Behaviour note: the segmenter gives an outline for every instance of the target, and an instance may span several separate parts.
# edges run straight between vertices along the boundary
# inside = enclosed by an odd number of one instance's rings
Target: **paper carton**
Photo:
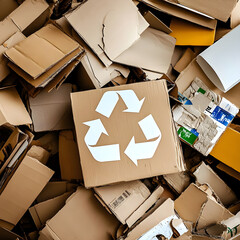
[[[34,98],[30,97],[29,100],[33,122],[34,132],[49,131],[69,129],[73,128],[73,123],[72,116],[70,98],[70,94],[72,91],[72,84],[67,83],[62,85],[58,90],[54,90],[49,93],[45,90],[41,92],[38,96]]]
[[[1,226],[5,226],[9,229],[13,228],[14,224],[15,226],[27,210],[38,195],[53,175],[53,171],[51,170],[35,159],[26,155],[5,187],[0,196],[0,222]]]
[[[197,57],[197,61],[203,70],[215,86],[219,88],[221,91],[226,92],[232,88],[239,83],[240,79],[240,72],[238,67],[239,61],[239,57],[238,53],[240,48],[238,40],[240,36],[240,25],[234,29],[224,36],[218,41],[204,51]]]
[[[84,189],[83,187],[79,187],[75,193],[70,196],[67,200],[65,205],[55,216],[46,223],[46,230],[50,236],[54,239],[65,240],[90,240],[94,239],[103,240],[110,240],[114,236],[119,224],[115,217],[109,214],[94,196],[92,191]]]
[[[193,173],[193,174],[196,178],[196,182],[200,184],[208,184],[218,196],[223,204],[226,206],[237,201],[237,198],[235,194],[226,184],[210,167],[203,162],[202,162],[200,166],[199,165]]]
[[[169,106],[169,100],[165,80],[125,85],[111,88],[94,90],[74,93],[71,96],[75,127],[77,135],[78,145],[85,186],[88,187],[99,186],[117,182],[134,180],[164,174],[178,172],[184,170],[184,164],[180,147],[176,134]],[[106,136],[102,135],[103,132]]]
[[[6,89],[0,90],[0,103],[1,101],[0,110],[0,125],[2,125],[8,123],[15,126],[31,124],[33,122],[32,121],[16,89],[14,88],[8,88],[10,89]]]
[[[94,189],[97,194],[98,197],[105,203],[107,208],[110,209],[122,224],[125,224],[127,219],[145,200],[149,197],[150,193],[149,189],[140,181],[131,181],[133,182],[121,183],[114,185],[95,188]]]
[[[240,133],[233,129],[229,127],[228,127],[219,140],[213,149],[210,154],[217,159],[232,168],[238,171],[240,171],[240,164],[239,159],[240,161],[239,149]]]

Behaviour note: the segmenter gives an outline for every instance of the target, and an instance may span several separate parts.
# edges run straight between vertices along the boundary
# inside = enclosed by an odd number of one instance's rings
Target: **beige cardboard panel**
[[[73,132],[69,130],[70,131],[61,131],[59,134],[59,161],[61,173],[61,178],[64,180],[69,180],[76,179],[83,180],[82,172],[80,164],[80,160],[77,143],[76,142],[74,138]]]
[[[125,239],[126,240],[133,240],[137,239],[143,235],[145,233],[155,226],[168,217],[169,217],[175,214],[174,211],[174,202],[170,199],[168,199],[150,215],[146,218],[134,228],[132,229],[134,230],[130,231]]]
[[[103,240],[110,240],[114,236],[119,224],[119,223],[114,216],[109,214],[103,206],[98,201],[94,196],[91,190],[87,190],[80,186],[75,193],[66,201],[66,205],[50,220],[46,224],[47,227],[54,239],[69,240],[90,240],[94,239]]]
[[[223,204],[226,205],[228,205],[232,203],[237,200],[237,198],[233,191],[229,188],[219,176],[208,166],[203,162],[193,173],[196,178],[196,181],[201,184],[208,184],[218,196]]]
[[[146,186],[140,181],[131,181],[133,182],[121,183],[115,185],[107,186],[96,188],[94,189],[95,191],[102,200],[115,215],[119,220],[122,224],[125,224],[127,219],[150,195],[150,192]]]
[[[3,191],[0,196],[0,219],[16,225],[23,215],[52,176],[53,175],[53,171],[43,165],[37,160],[30,157],[26,156],[21,163]],[[9,201],[10,198],[13,201]]]
[[[150,27],[160,31],[162,31],[169,34],[170,33],[173,31],[153,14],[149,11],[148,10],[147,14],[144,15],[144,17],[150,25]]]
[[[197,0],[193,1],[189,0],[178,0],[179,3],[183,5],[196,10],[200,12],[204,13],[217,19],[222,21],[226,22],[230,16],[232,11],[236,5],[237,1],[238,0],[227,0],[229,1],[221,0],[214,0],[210,1],[206,0]]]
[[[240,24],[240,3],[239,1],[233,10],[231,14],[230,20],[230,24],[231,28],[233,28]]]
[[[172,15],[176,17],[181,18],[186,20],[200,25],[211,29],[215,29],[217,22],[215,19],[212,19],[205,16],[201,15],[197,13],[181,7],[176,4],[169,1],[155,0],[142,0],[140,1],[162,12]]]
[[[4,124],[5,123],[9,123],[12,125],[19,126],[17,125],[31,124],[32,122],[30,117],[16,89],[14,88],[10,88],[8,89],[0,90],[0,104],[1,102],[0,109],[0,125]]]
[[[99,186],[111,183],[117,182],[134,180],[163,174],[172,173],[184,170],[184,166],[181,155],[181,151],[172,118],[169,106],[169,101],[165,81],[151,81],[149,82],[132,84],[111,88],[94,90],[75,93],[71,95],[74,119],[76,130],[81,163],[85,185],[86,187]],[[147,140],[139,127],[138,122],[150,114],[152,115],[161,132],[162,137],[158,147],[152,159],[143,159],[138,161],[138,167],[123,153],[134,135],[137,143],[142,143]],[[99,146],[120,143],[120,152],[121,160],[101,163],[95,160],[92,156],[85,143],[84,138],[90,128],[82,123],[100,118],[109,136],[102,135],[97,144]],[[116,91],[126,89],[133,90],[140,101],[145,97],[145,99],[140,112],[136,114],[123,112],[126,108],[123,101],[119,100],[110,118],[102,117],[95,110],[104,93],[108,91]],[[88,106],[84,103],[88,101]]]
[[[44,224],[45,226],[46,221],[54,216],[64,205],[67,198],[73,193],[70,192],[68,192],[56,197],[40,203],[35,205],[30,208],[29,209],[31,215],[37,228],[40,229]]]
[[[175,45],[176,39],[163,32],[151,28],[147,28],[141,36],[139,40],[137,41],[129,48],[117,57],[114,61],[123,64],[127,65],[141,68],[155,72],[162,73],[167,73],[170,65]]]
[[[162,194],[164,190],[160,185],[159,187],[157,187],[151,195],[143,202],[139,208],[135,210],[127,220],[126,222],[129,227],[130,227],[139,219],[147,212],[147,210],[155,204]]]
[[[79,44],[72,40],[60,30],[53,25],[49,24],[27,38],[23,41],[17,44],[13,47],[6,51],[5,54],[9,59],[30,75],[35,79],[66,56],[78,48]],[[37,44],[38,48],[35,47]]]
[[[46,2],[45,0],[26,0],[14,11],[9,15],[9,16],[19,29],[22,31],[27,28],[30,24],[44,12],[49,6]],[[28,14],[22,14],[26,12],[26,10]]]
[[[197,220],[201,209],[203,204],[208,200],[207,194],[198,188],[195,184],[191,184],[175,201],[174,203],[175,209],[179,215],[183,220],[188,221],[195,223],[196,223]]]
[[[239,83],[234,87],[226,93],[224,93],[220,90],[214,85],[212,83],[195,60],[193,60],[181,73],[178,78],[177,77],[176,83],[178,87],[178,92],[183,93],[191,83],[194,79],[196,77],[197,77],[206,84],[206,86],[217,94],[223,97],[224,97],[234,104],[239,108],[240,108],[240,93],[239,95],[240,89],[240,85]]]
[[[71,111],[70,94],[72,91],[72,84],[63,84],[58,90],[54,90],[49,93],[46,91],[42,91],[37,97],[33,98],[29,98],[30,107],[33,121],[34,130],[37,132],[58,130],[69,129],[73,127],[73,124]]]

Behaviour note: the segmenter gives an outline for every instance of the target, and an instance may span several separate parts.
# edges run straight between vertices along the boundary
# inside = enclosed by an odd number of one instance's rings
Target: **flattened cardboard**
[[[195,12],[189,8],[185,8],[180,5],[170,1],[156,0],[140,0],[140,1],[157,10],[182,19],[189,21],[207,28],[214,29],[216,28],[217,21],[208,17]]]
[[[211,46],[204,51],[197,57],[197,61],[203,70],[215,86],[219,88],[221,91],[226,92],[228,91],[240,82],[240,72],[239,68],[240,58],[238,54],[240,50],[239,42],[240,32],[240,26],[238,26],[220,39]]]
[[[217,159],[232,168],[239,172],[240,172],[240,160],[239,149],[240,133],[233,129],[229,127],[228,127],[219,140],[213,149],[210,154]]]
[[[45,72],[65,57],[71,53],[79,47],[79,44],[73,40],[52,24],[48,24],[48,25],[44,27],[13,47],[9,49],[5,52],[5,56],[10,60],[35,79]],[[37,44],[38,48],[35,47]]]
[[[131,66],[142,68],[151,71],[160,73],[164,73],[166,74],[169,68],[174,50],[176,40],[172,37],[165,33],[161,31],[156,30],[152,28],[149,28],[143,32],[140,38],[130,47],[116,58],[115,57],[115,62]]]
[[[63,194],[56,197],[37,204],[28,209],[30,210],[29,211],[37,228],[38,229],[39,229],[43,226],[44,226],[47,220],[52,218],[65,204],[65,202],[67,199],[72,193],[73,192],[67,192]]]
[[[8,123],[15,126],[31,124],[33,122],[32,121],[16,89],[14,88],[8,88],[10,89],[6,89],[0,90],[0,125],[2,125],[6,123]]]
[[[48,131],[71,129],[73,126],[70,98],[70,94],[72,91],[72,85],[67,83],[62,85],[58,90],[55,89],[49,93],[46,90],[41,92],[38,96],[34,98],[30,97],[29,100],[33,122],[34,130],[35,132]]]
[[[28,156],[25,157],[8,183],[3,191],[0,196],[0,219],[14,225],[16,225],[26,211],[53,175],[53,171],[48,168],[39,162],[39,161]],[[0,223],[4,225],[2,221]],[[11,199],[11,201],[8,200]]]
[[[81,37],[100,58],[107,67],[109,66],[109,60],[105,61],[101,55],[106,54],[109,59],[113,60],[134,43],[139,38],[141,33],[148,27],[147,23],[138,11],[137,7],[130,0],[118,1],[113,2],[109,0],[105,0],[97,3],[92,0],[79,5],[75,10],[65,15],[68,21]],[[121,24],[121,29],[118,28],[119,24]],[[86,21],[88,24],[84,24]]]
[[[88,187],[99,186],[117,182],[135,180],[163,174],[178,172],[185,169],[181,151],[169,106],[169,102],[165,80],[159,81],[151,81],[142,83],[138,83],[120,86],[112,88],[94,90],[75,93],[71,94],[73,113],[77,136],[78,145],[85,186]],[[148,159],[141,159],[146,156],[138,156],[137,159],[140,159],[136,166],[132,159],[136,157],[129,158],[124,152],[133,136],[135,136],[137,144],[146,142],[146,138],[140,128],[137,122],[149,116],[151,113],[161,133],[162,137],[154,155]],[[109,144],[120,144],[121,153],[119,161],[99,162],[93,157],[86,144],[84,138],[90,128],[82,123],[85,122],[100,118],[107,130],[109,136],[102,136],[97,144],[99,146]],[[110,118],[102,117],[95,110],[104,94],[111,94],[115,91],[121,91],[124,90],[129,90],[137,96],[138,101],[145,98],[140,113],[132,112],[121,112],[126,108],[124,103],[120,98]],[[161,103],[159,106],[155,103]],[[85,104],[86,100],[89,104]],[[162,112],[166,113],[163,116]]]
[[[208,184],[218,196],[223,204],[226,206],[229,205],[234,202],[237,201],[237,198],[233,191],[229,188],[226,184],[210,167],[203,162],[202,162],[200,166],[193,172],[193,174],[196,178],[196,181],[200,184]]]
[[[175,38],[176,38],[176,45],[179,46],[209,46],[213,44],[214,43],[215,35],[215,29],[208,29],[204,27],[198,25],[181,19],[176,18],[172,18],[170,25],[171,30],[172,28],[172,33],[169,35]]]
[[[209,1],[205,0],[195,0],[194,2],[190,0],[178,0],[179,3],[192,9],[194,9],[200,12],[204,13],[208,15],[224,22],[226,22],[230,16],[232,11],[236,5],[237,4],[237,0],[231,0],[227,1],[223,0],[215,0]]]
[[[240,108],[240,93],[239,95],[240,88],[240,84],[238,84],[226,93],[223,92],[216,87],[210,80],[203,71],[196,61],[197,60],[193,60],[181,73],[177,79],[176,82],[177,87],[179,92],[182,93],[186,90],[193,80],[197,77],[206,84],[207,87],[214,92],[219,95],[227,99],[234,104],[239,108]]]
[[[65,205],[55,216],[46,223],[47,230],[54,239],[65,240],[90,240],[94,239],[103,240],[111,240],[117,230],[119,223],[114,216],[109,214],[103,206],[98,201],[94,196],[92,190],[87,190],[80,186],[75,193],[70,196],[67,200]]]
[[[118,219],[122,224],[126,224],[126,219],[150,196],[150,192],[148,188],[140,181],[131,181],[133,182],[120,183],[115,185],[105,186],[97,188],[94,188],[94,190],[101,199],[113,213]]]
[[[77,143],[76,142],[74,138],[73,132],[69,130],[70,131],[61,131],[59,134],[59,161],[61,173],[61,179],[64,180],[71,180],[75,179],[79,180],[83,180],[82,171],[80,164],[80,160]]]

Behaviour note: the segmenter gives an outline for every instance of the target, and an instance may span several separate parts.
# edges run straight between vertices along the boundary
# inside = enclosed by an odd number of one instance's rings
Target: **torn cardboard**
[[[240,49],[238,40],[240,36],[240,25],[234,29],[224,36],[218,41],[204,51],[197,57],[197,61],[203,70],[215,86],[219,88],[221,91],[226,92],[232,88],[239,83],[240,79],[240,72],[238,67],[240,62],[238,53]]]
[[[30,97],[29,100],[33,122],[34,131],[36,132],[49,131],[71,129],[73,126],[70,98],[70,94],[72,91],[72,84],[66,83],[61,86],[58,90],[54,90],[49,93],[46,90],[41,92],[38,96],[34,98]]]
[[[110,215],[102,205],[98,201],[94,196],[91,190],[87,190],[80,186],[75,193],[70,196],[67,200],[65,205],[55,216],[46,223],[47,230],[49,234],[53,239],[66,240],[75,240],[80,239],[90,240],[94,239],[105,240],[110,240],[114,235],[118,227],[119,223],[114,216]]]
[[[202,162],[200,166],[196,168],[196,169],[193,173],[193,174],[196,178],[196,182],[200,184],[208,184],[218,196],[223,204],[226,206],[227,206],[236,201],[237,201],[237,198],[235,194],[226,184],[210,167],[203,162]]]
[[[8,123],[15,126],[31,124],[33,122],[32,121],[16,89],[14,88],[8,88],[10,89],[6,89],[0,90],[0,103],[1,101],[0,108],[0,125],[2,125],[6,123]]]
[[[177,172],[185,170],[182,155],[170,112],[166,84],[164,80],[132,84],[111,88],[87,91],[75,93],[71,95],[74,119],[76,130],[81,163],[85,186],[89,187],[105,185],[110,183],[134,180],[164,174]],[[97,125],[99,130],[97,135],[92,136],[93,130]],[[90,103],[91,109],[85,104],[86,100]],[[154,103],[161,102],[160,108]],[[106,135],[108,131],[108,136],[101,136],[103,131]],[[118,101],[120,95],[123,101]],[[127,105],[128,110],[123,112]],[[164,159],[169,159],[166,163]],[[110,126],[118,126],[113,128]],[[137,142],[135,144],[135,136]],[[152,140],[146,143],[147,140]],[[106,148],[108,153],[106,155]],[[132,99],[130,104],[130,98]]]
[[[70,131],[61,131],[59,134],[59,161],[61,173],[61,179],[64,180],[70,180],[68,181],[75,179],[79,180],[83,180],[82,171],[80,163],[80,159],[79,155],[78,148],[76,141],[75,141],[73,132],[69,130]]]

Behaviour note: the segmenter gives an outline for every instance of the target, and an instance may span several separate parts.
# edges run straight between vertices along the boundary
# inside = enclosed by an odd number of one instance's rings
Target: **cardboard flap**
[[[178,0],[179,3],[183,5],[201,12],[206,14],[219,20],[226,22],[230,16],[232,11],[236,5],[237,1],[238,0],[227,0],[229,1],[221,0],[210,0],[212,1],[204,0],[193,0],[195,1],[189,0]]]
[[[155,72],[162,73],[167,73],[170,65],[175,45],[176,40],[172,37],[165,33],[151,28],[148,28],[141,36],[139,40],[137,41],[129,48],[114,60],[116,62],[132,66],[141,68]]]
[[[4,228],[0,227],[0,235],[2,239],[7,240],[23,240],[23,238],[12,232]]]
[[[230,26],[231,28],[235,28],[236,26],[240,24],[240,2],[238,1],[237,5],[236,5],[231,14],[230,21]]]
[[[1,31],[0,40],[0,44],[2,44],[15,33],[20,30],[16,27],[16,25],[10,20],[12,19],[7,18],[5,19],[4,20],[0,22],[0,33]]]
[[[239,64],[240,58],[239,54],[240,48],[239,44],[240,32],[240,26],[238,26],[220,39],[211,46],[204,51],[197,57],[197,61],[211,81],[218,87],[221,91],[226,92],[232,88],[240,82],[240,75]]]
[[[49,5],[47,4],[45,0],[26,0],[16,9],[12,12],[9,16],[16,26],[22,31],[25,29],[36,19],[47,9],[49,8]],[[23,15],[27,10],[28,14]]]
[[[30,157],[26,156],[21,163],[3,191],[0,196],[0,219],[4,220],[15,225],[16,225],[23,215],[52,176],[54,172],[42,164],[37,160]],[[17,198],[14,196],[18,196]],[[11,201],[8,200],[11,199]]]
[[[10,89],[6,89],[0,90],[0,125],[4,124],[5,123],[10,123],[10,124],[15,126],[27,124],[31,124],[33,122],[32,121],[20,97],[16,89],[14,88],[8,88]]]

